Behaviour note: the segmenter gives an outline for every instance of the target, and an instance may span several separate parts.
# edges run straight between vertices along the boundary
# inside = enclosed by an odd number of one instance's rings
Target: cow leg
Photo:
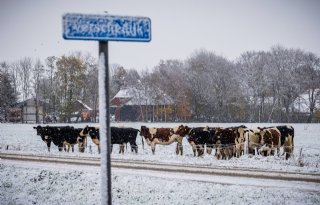
[[[270,148],[267,152],[267,156],[270,156],[271,154],[271,150]]]
[[[196,150],[198,158],[201,154],[200,151],[200,145],[196,145]]]
[[[199,145],[198,152],[198,157],[202,156],[204,153],[204,147],[201,143],[201,145]]]
[[[99,144],[98,146],[98,153],[100,154],[101,153],[100,146]]]
[[[280,149],[279,147],[276,147],[274,155],[279,157]]]
[[[152,153],[155,154],[155,144],[152,140],[151,145]]]
[[[183,148],[182,144],[179,145],[181,157],[183,154]]]
[[[47,141],[47,144],[48,152],[50,152],[51,142],[52,141]]]
[[[130,143],[132,153],[134,150],[136,154],[137,152],[138,154],[138,147],[136,143],[134,142],[132,143]]]
[[[216,154],[215,154],[218,160],[221,159],[221,149],[222,148],[218,147],[216,149]]]
[[[195,143],[191,141],[192,142],[189,142],[192,148],[194,155],[195,158],[196,156],[196,147]]]
[[[207,145],[207,154],[211,155],[213,147],[212,145]]]
[[[235,146],[232,146],[229,151],[230,151],[229,155],[230,153],[230,158],[229,159],[233,157],[235,157],[236,153],[235,148]]]
[[[73,153],[74,151],[74,145],[71,145],[72,151]]]
[[[223,159],[227,160],[228,156],[228,151],[227,153],[228,148],[224,148],[223,151]]]
[[[225,148],[222,148],[221,151],[221,158],[222,160],[225,159]]]
[[[290,159],[291,153],[292,151],[290,150],[292,150],[291,147],[287,146],[284,147],[285,158],[287,161],[289,157]]]
[[[180,154],[179,153],[179,143],[177,143],[176,146],[176,155]]]
[[[111,144],[111,148],[110,153],[112,153],[113,148],[113,144]]]
[[[176,154],[179,155],[179,154],[183,155],[183,148],[182,143],[178,142],[176,146]]]
[[[125,144],[120,144],[119,147],[120,147],[119,154],[121,153],[124,154],[124,150]]]
[[[124,154],[124,149],[126,146],[126,151],[127,149],[127,143],[124,143],[122,147],[122,154]]]
[[[241,147],[238,143],[238,145],[236,145],[236,148],[235,152],[236,156],[235,157],[239,158],[241,154]]]
[[[200,146],[201,156],[204,155],[204,145],[203,144]]]
[[[236,146],[233,146],[232,149],[232,156],[235,157],[236,157],[237,153],[236,155]]]

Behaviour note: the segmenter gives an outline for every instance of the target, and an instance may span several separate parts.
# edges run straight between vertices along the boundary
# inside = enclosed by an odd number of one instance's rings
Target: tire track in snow
[[[133,169],[136,170],[146,170],[163,172],[178,173],[192,174],[205,175],[218,176],[241,177],[247,178],[266,179],[278,180],[307,182],[320,183],[320,174],[302,173],[298,173],[279,171],[272,171],[256,169],[230,168],[204,166],[192,165],[169,164],[161,163],[157,163],[147,162],[135,160],[127,160],[111,159],[111,168]],[[5,153],[0,153],[0,159],[10,160],[29,161],[49,163],[89,166],[100,166],[100,158],[94,157],[76,157],[54,156],[27,154]]]

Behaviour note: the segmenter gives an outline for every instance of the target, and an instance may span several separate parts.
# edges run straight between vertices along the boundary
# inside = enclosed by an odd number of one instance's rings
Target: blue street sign
[[[151,41],[151,22],[150,18],[144,17],[119,16],[107,15],[78,14],[78,13],[68,13],[63,16],[63,36],[65,39],[78,40],[86,40],[109,41],[130,41],[147,42]]]

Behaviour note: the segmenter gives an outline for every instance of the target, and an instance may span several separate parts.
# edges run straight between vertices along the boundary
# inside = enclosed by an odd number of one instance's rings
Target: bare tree
[[[57,104],[56,106],[57,99],[57,95],[54,82],[56,70],[56,62],[57,58],[54,56],[50,56],[46,58],[46,67],[45,72],[48,79],[49,80],[48,87],[46,94],[45,99],[48,99],[49,104],[49,108],[48,109],[51,114],[52,112],[55,118],[56,116],[56,110]],[[42,83],[45,84],[45,82]]]
[[[35,100],[36,100],[35,104],[36,114],[36,123],[39,123],[39,100],[41,93],[40,94],[40,89],[41,83],[44,77],[44,67],[41,62],[39,58],[35,63],[33,67],[32,73],[33,75],[33,85],[34,91],[33,89]]]
[[[287,49],[280,46],[276,46],[271,49],[271,53],[272,57],[269,63],[270,73],[269,71],[270,76],[269,77],[272,82],[273,89],[274,105],[269,119],[270,119],[275,109],[277,114],[275,117],[279,122],[284,122],[282,121],[290,122],[290,106],[294,101],[299,94],[299,87],[295,73],[301,62],[300,55],[297,55],[302,51],[293,49]]]
[[[244,92],[246,100],[248,104],[250,112],[249,112],[249,122],[254,122],[258,121],[259,122],[267,120],[266,104],[265,100],[269,97],[270,89],[271,85],[268,76],[269,69],[268,68],[268,59],[270,58],[270,54],[265,52],[257,52],[251,51],[253,52],[246,52],[242,54],[238,60],[238,65],[236,66],[240,69],[241,75],[237,75],[242,79],[239,80]]]
[[[318,57],[314,54],[309,52],[310,53],[304,53],[303,58],[303,63],[299,69],[297,69],[297,73],[299,77],[299,81],[301,85],[301,89],[302,93],[307,93],[308,97],[309,105],[309,112],[310,112],[309,116],[307,120],[308,123],[312,122],[314,115],[314,114],[316,107],[316,102],[320,100],[320,58]]]
[[[22,90],[21,88],[22,99],[23,101],[30,97],[31,95],[31,82],[32,64],[32,59],[27,57],[19,61],[19,71],[18,71],[21,83],[21,84]]]
[[[96,122],[96,117],[98,106],[98,92],[99,88],[98,81],[98,65],[96,64],[96,60],[91,56],[87,56],[84,60],[86,64],[87,70],[87,72],[85,81],[86,87],[85,85],[84,90],[82,98],[83,101],[86,102],[93,107],[93,121]]]

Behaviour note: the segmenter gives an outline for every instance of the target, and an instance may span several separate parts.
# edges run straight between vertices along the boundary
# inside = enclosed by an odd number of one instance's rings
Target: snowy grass
[[[139,148],[138,154],[132,153],[128,144],[125,154],[118,154],[119,147],[115,144],[111,158],[113,159],[136,160],[175,164],[186,164],[210,166],[229,167],[237,167],[270,170],[280,170],[294,172],[320,173],[320,124],[291,124],[295,130],[294,145],[295,143],[294,156],[287,160],[282,157],[273,156],[267,157],[248,155],[243,156],[239,158],[233,158],[229,160],[218,160],[212,155],[205,154],[203,157],[193,157],[193,153],[191,147],[185,138],[183,142],[184,150],[183,156],[175,155],[175,148],[176,144],[166,145],[156,145],[155,155],[152,155],[151,148],[145,143],[144,149],[142,149],[141,138],[138,134],[137,141]],[[79,153],[76,145],[74,153],[59,152],[56,146],[52,145],[50,154],[47,150],[46,145],[36,133],[36,130],[32,127],[36,125],[24,124],[0,124],[0,152],[23,152],[27,153],[60,156],[78,156],[101,157],[97,152],[97,146],[93,144],[90,138],[88,140],[88,146],[84,153]],[[149,127],[176,127],[182,123],[136,123],[113,123],[112,126],[125,127],[132,127],[140,129],[141,125],[145,125]],[[189,127],[208,126],[216,127],[219,126],[224,127],[240,125],[240,123],[226,124],[187,123]],[[268,126],[274,126],[277,124],[244,124],[250,128]],[[75,127],[83,127],[88,124],[71,124]],[[62,124],[53,124],[53,126],[64,125]],[[300,152],[302,148],[302,155],[300,158]]]
[[[118,172],[115,170],[112,174],[112,198],[113,204],[129,204],[133,205],[138,204],[203,204],[281,204],[296,205],[307,204],[320,204],[320,198],[319,191],[302,191],[293,187],[289,188],[280,186],[264,187],[262,180],[261,186],[239,185],[235,185],[205,182],[192,180],[166,178],[166,176],[159,177],[145,176],[142,174],[130,173],[132,174]],[[24,205],[43,204],[58,205],[62,204],[71,205],[100,204],[100,175],[98,171],[84,171],[63,169],[62,167],[52,168],[30,168],[21,166],[9,165],[5,165],[0,163],[0,198],[1,204],[19,204]],[[275,184],[280,182],[271,182]]]
[[[227,183],[221,182],[216,183],[221,177],[207,176],[203,175],[201,180],[186,174],[160,173],[158,175],[143,171],[112,169],[112,198],[113,204],[251,204],[320,204],[320,184],[314,184],[295,182],[275,181],[270,181],[254,179],[245,179],[253,182],[245,183],[235,182],[239,180],[233,178],[227,179]],[[100,169],[96,167],[87,168],[74,166],[71,168],[64,165],[31,165],[20,163],[9,163],[0,159],[0,204],[19,204],[23,205],[40,204],[100,204]],[[148,161],[148,162],[221,167],[226,169],[235,167],[265,170],[280,170],[286,172],[297,172],[320,173],[320,148],[320,124],[293,124],[295,131],[295,156],[286,161],[281,157],[267,157],[248,155],[228,160],[216,160],[213,155],[205,155],[201,157],[194,157],[191,147],[185,139],[183,156],[176,156],[174,144],[168,146],[156,145],[156,155],[152,155],[150,147],[145,144],[145,150],[142,149],[140,136],[136,139],[140,149],[138,154],[131,153],[129,146],[124,155],[117,153],[119,147],[115,146],[111,158],[116,159]],[[75,153],[58,152],[57,148],[53,145],[49,154],[45,145],[32,127],[36,125],[20,124],[0,124],[0,152],[11,152],[60,156],[84,156],[100,158],[96,146],[89,140],[85,153],[79,153],[76,146]],[[175,127],[181,123],[159,123],[155,124],[147,123],[116,123],[111,126],[135,127],[139,129],[142,124],[151,127]],[[228,127],[241,124],[198,124],[187,124],[192,127],[208,125]],[[270,124],[245,124],[249,127],[270,126]],[[76,127],[83,127],[87,124],[72,124]],[[299,152],[302,147],[302,157],[299,162]],[[301,159],[304,163],[301,168]]]

